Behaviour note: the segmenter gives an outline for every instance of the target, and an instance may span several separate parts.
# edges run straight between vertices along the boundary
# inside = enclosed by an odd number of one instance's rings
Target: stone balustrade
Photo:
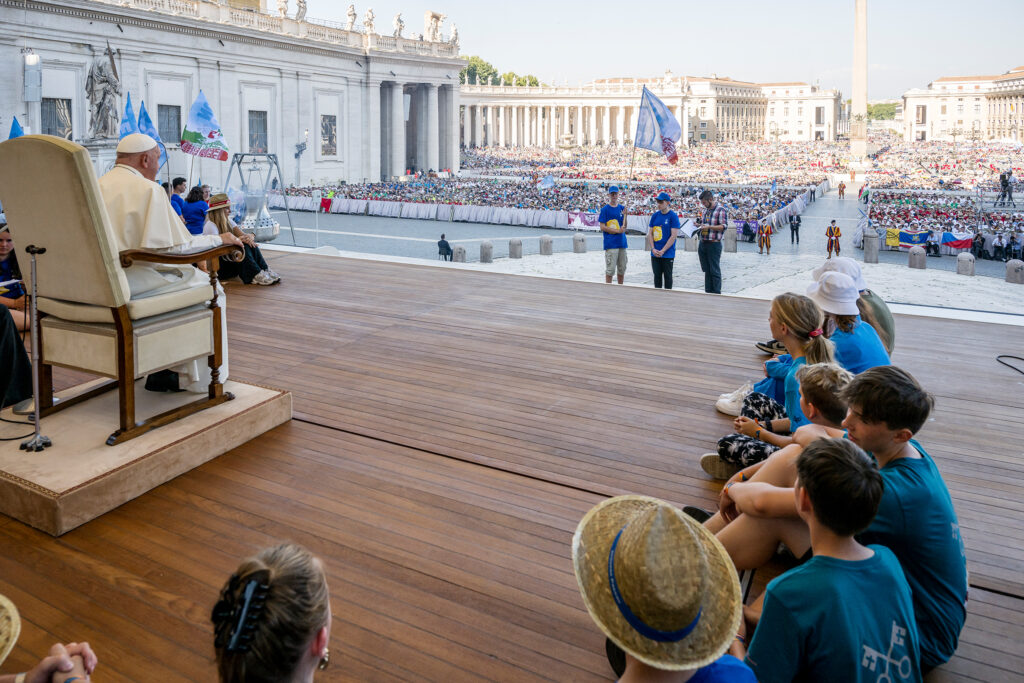
[[[218,3],[202,2],[198,0],[97,0],[104,3],[124,8],[158,12],[210,21],[236,27],[281,34],[353,47],[426,56],[455,57],[459,55],[459,47],[449,42],[417,40],[345,30],[340,23],[309,18],[302,22],[278,15],[252,11]]]

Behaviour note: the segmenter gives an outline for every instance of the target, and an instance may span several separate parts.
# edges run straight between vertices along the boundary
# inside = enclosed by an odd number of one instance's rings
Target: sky
[[[367,6],[374,8],[378,33],[391,34],[394,14],[402,11],[406,36],[421,32],[424,10],[433,10],[449,15],[442,32],[447,35],[452,20],[458,25],[462,56],[479,55],[502,72],[533,73],[546,83],[574,85],[603,77],[656,77],[671,69],[675,75],[706,76],[713,74],[755,82],[790,81],[820,82],[822,88],[839,88],[846,98],[851,94],[854,0],[733,0],[695,3],[640,0],[617,2],[606,0],[526,0],[498,2],[471,0],[366,0],[355,3],[360,25]],[[868,0],[869,99],[899,98],[909,88],[924,87],[937,77],[953,75],[1000,74],[1024,63],[1020,37],[1022,0],[886,0]],[[344,0],[308,0],[308,16],[344,22],[348,3]]]

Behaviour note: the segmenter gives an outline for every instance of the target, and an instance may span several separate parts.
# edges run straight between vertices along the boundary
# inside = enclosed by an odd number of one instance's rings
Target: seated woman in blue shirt
[[[826,333],[835,345],[835,361],[855,375],[871,368],[890,364],[890,358],[878,334],[871,325],[865,323],[861,320],[857,303],[859,292],[853,279],[848,275],[835,271],[823,272],[818,281],[808,287],[807,294],[826,314]]]
[[[208,205],[204,198],[204,192],[201,186],[196,186],[191,189],[185,200],[185,204],[182,210],[182,216],[189,232],[194,235],[199,235],[203,234],[203,229],[206,219],[206,214],[208,209]]]
[[[26,313],[26,299],[24,285],[20,282],[0,286],[0,303],[11,310],[12,316],[18,331],[24,331],[28,329],[29,323]],[[21,280],[22,276],[15,251],[13,239],[5,223],[0,226],[0,282],[7,282],[13,280]]]

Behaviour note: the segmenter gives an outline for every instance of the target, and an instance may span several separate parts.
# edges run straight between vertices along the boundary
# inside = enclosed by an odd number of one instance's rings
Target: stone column
[[[607,106],[601,107],[602,119],[602,140],[605,146],[609,146],[611,141],[611,123],[610,119],[611,115],[611,107]]]
[[[474,146],[479,147],[483,147],[483,117],[484,109],[482,105],[474,105]]]
[[[588,145],[595,145],[598,136],[597,119],[597,106],[590,106],[588,113],[588,130],[589,134]]]
[[[414,156],[416,168],[423,171],[427,168],[426,161],[428,154],[428,139],[426,106],[427,98],[427,86],[423,84],[417,84],[412,92],[410,118],[415,121],[415,151]]]
[[[864,159],[867,153],[867,72],[868,66],[867,43],[867,19],[866,0],[855,0],[855,37],[853,65],[851,127],[850,137],[851,143],[851,156],[858,160]]]
[[[547,116],[548,116],[546,124],[547,134],[547,146],[553,149],[556,145],[554,130],[555,126],[554,120],[555,116],[555,107],[549,106],[547,109]]]
[[[492,147],[496,146],[497,136],[497,109],[492,104],[487,106],[488,115],[487,146]]]
[[[427,151],[425,164],[427,169],[438,171],[440,166],[439,119],[438,85],[428,84],[426,101]]]
[[[472,127],[471,129],[472,120],[471,107],[467,105],[464,109],[464,113],[461,106],[459,109],[459,113],[464,115],[460,118],[462,130],[462,138],[461,143],[467,148],[471,147],[472,137]]]
[[[405,171],[406,153],[406,129],[404,115],[403,83],[393,83],[391,87],[392,96],[391,111],[391,159],[390,176],[403,175]]]
[[[877,233],[872,229],[864,233],[864,263],[878,263],[879,259],[880,239]]]
[[[497,139],[497,144],[502,147],[506,147],[506,137],[507,129],[505,117],[506,115],[505,107],[497,107],[497,116],[499,121]]]
[[[367,126],[367,134],[363,139],[362,174],[370,182],[377,182],[382,178],[381,159],[380,149],[382,144],[381,127],[381,88],[379,82],[366,82],[364,89],[364,97]]]
[[[452,145],[449,160],[449,167],[453,172],[457,172],[460,166],[460,143],[458,131],[459,131],[459,89],[456,84],[455,86],[449,86],[449,103],[452,113],[449,124],[451,128],[451,139]]]
[[[629,129],[627,125],[627,108],[623,106],[618,107],[619,113],[619,119],[618,123],[619,133],[619,142],[620,146],[624,144],[626,139],[631,136],[629,134]]]
[[[518,131],[519,119],[518,106],[512,106],[510,112],[511,121],[510,126],[511,145],[514,147],[519,147],[519,135]]]

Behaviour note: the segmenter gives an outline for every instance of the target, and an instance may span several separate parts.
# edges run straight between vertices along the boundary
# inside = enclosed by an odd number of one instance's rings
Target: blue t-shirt
[[[606,204],[602,208],[598,219],[599,223],[608,223],[614,220],[621,230],[625,219],[624,212],[624,208],[621,204],[615,207]],[[628,244],[625,232],[621,232],[617,234],[603,233],[603,238],[604,242],[603,247],[606,250],[611,249],[628,248]]]
[[[649,223],[654,249],[662,249],[671,236],[671,229],[680,229],[680,222],[678,216],[674,211],[671,210],[664,214],[657,210],[652,216]],[[676,243],[674,241],[672,245],[662,256],[662,258],[674,258],[675,254]]]
[[[0,282],[5,282],[16,278],[12,265],[13,257],[9,256],[8,258],[0,262]],[[7,289],[0,296],[12,299],[17,299],[24,295],[25,291],[21,282],[7,285],[0,289]]]
[[[922,680],[919,658],[919,640],[910,588],[898,561],[892,552],[883,546],[873,545],[874,556],[864,560],[854,561],[818,556],[772,580],[767,587],[762,614],[745,660],[761,683],[800,681],[847,681],[857,683],[876,683],[886,673],[890,681],[909,682]]]
[[[208,204],[203,201],[185,203],[182,211],[182,215],[185,220],[186,226],[189,232],[194,235],[202,235],[208,208]]]
[[[185,205],[185,201],[179,194],[173,193],[170,198],[171,204],[175,211],[179,216],[183,215],[183,210]]]
[[[856,538],[862,543],[880,543],[891,549],[900,562],[912,591],[916,618],[921,637],[921,659],[924,666],[937,666],[947,661],[956,650],[959,635],[965,622],[968,584],[965,552],[957,517],[947,488],[933,460],[914,439],[909,442],[920,454],[922,458],[900,458],[889,463],[880,470],[884,484],[883,496],[872,524]]]
[[[796,378],[797,369],[806,364],[806,357],[801,357],[794,360],[790,366],[784,381],[785,409],[790,422],[790,433],[794,433],[800,426],[809,424],[800,407],[800,395],[799,382]]]
[[[748,665],[731,655],[726,654],[710,664],[697,670],[689,679],[689,683],[757,683],[757,679]]]
[[[831,339],[835,345],[834,353],[836,362],[853,374],[858,374],[873,367],[889,365],[891,360],[877,333],[871,325],[864,323],[858,314],[856,318],[852,332],[848,332],[838,329],[832,334]]]

